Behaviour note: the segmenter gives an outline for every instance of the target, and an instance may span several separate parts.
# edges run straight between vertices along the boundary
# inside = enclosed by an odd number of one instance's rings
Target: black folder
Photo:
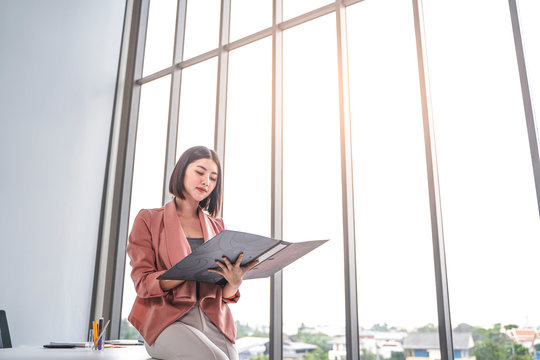
[[[318,240],[293,243],[253,234],[229,230],[224,230],[214,237],[205,242],[190,254],[162,274],[158,279],[171,280],[191,280],[224,285],[226,281],[221,275],[208,271],[208,269],[219,269],[216,260],[223,261],[222,256],[226,256],[233,264],[236,260],[242,252],[244,256],[241,264],[245,265],[255,259],[259,259],[259,263],[245,274],[244,279],[251,279],[269,277],[322,244],[329,240]]]

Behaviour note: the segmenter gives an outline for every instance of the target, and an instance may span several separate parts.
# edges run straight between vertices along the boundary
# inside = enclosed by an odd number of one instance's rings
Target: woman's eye
[[[217,178],[210,178],[210,180],[215,182],[216,180],[217,182]]]
[[[204,176],[204,173],[197,171],[196,172],[196,173],[202,176],[203,174]]]

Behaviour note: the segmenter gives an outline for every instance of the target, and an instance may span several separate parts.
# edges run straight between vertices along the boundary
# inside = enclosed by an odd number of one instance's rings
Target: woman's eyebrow
[[[201,165],[196,165],[196,166],[201,168],[206,171],[208,170],[203,166]],[[211,174],[218,175],[218,173],[216,172],[211,172]]]

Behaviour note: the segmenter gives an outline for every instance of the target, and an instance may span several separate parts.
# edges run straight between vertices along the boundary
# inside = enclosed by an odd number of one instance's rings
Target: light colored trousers
[[[146,349],[151,358],[169,360],[169,359],[180,360],[238,360],[238,354],[236,348],[219,330],[196,304],[192,309],[181,318],[163,330],[156,340],[151,346],[145,343]]]

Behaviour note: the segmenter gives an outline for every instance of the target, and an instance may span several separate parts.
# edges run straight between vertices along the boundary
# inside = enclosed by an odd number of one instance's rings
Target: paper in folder
[[[216,260],[223,261],[221,256],[226,256],[233,264],[241,253],[245,253],[241,264],[244,265],[258,258],[260,262],[245,275],[243,279],[251,279],[269,277],[322,244],[329,240],[318,240],[293,243],[243,232],[224,230],[214,237],[205,242],[199,247],[160,276],[157,279],[172,280],[193,280],[210,283],[224,284],[227,282],[221,275],[207,271],[211,268],[219,269],[215,262]]]

